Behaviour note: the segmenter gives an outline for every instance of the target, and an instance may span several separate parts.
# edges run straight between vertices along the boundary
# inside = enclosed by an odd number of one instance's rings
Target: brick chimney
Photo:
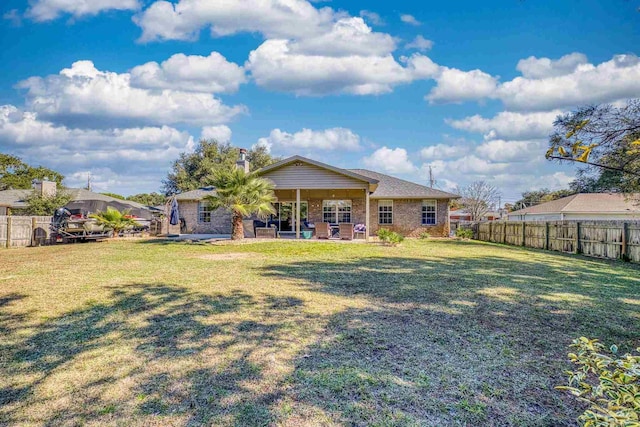
[[[247,159],[247,150],[243,148],[242,147],[239,151],[239,158],[237,162],[236,163],[236,167],[245,171],[245,173],[249,173],[250,169],[249,162]]]
[[[34,190],[40,195],[46,197],[55,197],[57,193],[57,187],[56,182],[49,181],[46,178],[42,180],[34,180],[32,184]]]

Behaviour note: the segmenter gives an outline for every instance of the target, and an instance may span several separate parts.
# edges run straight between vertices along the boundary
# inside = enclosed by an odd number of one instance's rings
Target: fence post
[[[621,258],[625,261],[629,259],[629,255],[628,240],[629,235],[628,224],[627,222],[623,222],[622,236],[621,245]]]
[[[549,250],[549,230],[550,232],[549,221],[545,222],[545,243],[544,248],[545,250]]]
[[[10,248],[11,247],[12,235],[12,218],[11,216],[7,216],[7,226],[6,230],[7,234],[6,239],[6,248]]]
[[[580,226],[580,222],[576,222],[576,227],[575,225],[576,231],[576,239],[575,246],[574,250],[576,254],[582,253],[581,252],[581,245],[580,232],[581,228]]]
[[[526,224],[523,220],[522,225],[522,246],[526,246],[526,237],[525,230]]]
[[[494,240],[493,238],[493,234],[492,229],[493,231],[493,226],[492,222],[489,222],[489,240],[490,242]]]
[[[503,244],[506,244],[507,242],[507,236],[506,223],[505,221],[502,225],[503,235]]]
[[[37,246],[36,237],[35,233],[37,226],[37,218],[34,216],[32,216],[31,221],[31,246]]]

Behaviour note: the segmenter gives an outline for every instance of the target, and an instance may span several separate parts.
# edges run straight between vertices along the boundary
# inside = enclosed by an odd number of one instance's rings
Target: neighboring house
[[[528,221],[551,221],[574,220],[640,220],[640,194],[628,196],[615,193],[581,193],[511,212],[507,214],[507,220]]]
[[[300,156],[293,156],[258,170],[261,176],[273,182],[277,199],[275,206],[277,213],[269,219],[281,231],[289,231],[299,237],[301,230],[310,225],[322,222],[365,224],[370,235],[375,235],[378,229],[384,227],[409,236],[416,236],[425,231],[434,236],[449,236],[449,201],[459,196],[376,172],[362,169],[343,169]],[[207,187],[177,195],[181,217],[184,221],[184,233],[231,234],[231,215],[222,209],[212,211],[203,199],[207,195],[215,194],[215,187]],[[238,166],[248,170],[248,163],[241,152],[241,159],[237,162]],[[253,236],[253,229],[245,231],[248,236]]]
[[[472,217],[471,213],[463,209],[459,209],[455,210],[451,210],[449,216],[451,221],[471,221]],[[499,211],[488,211],[482,216],[481,221],[489,221],[498,220],[502,217]]]
[[[19,213],[20,210],[27,208],[26,198],[35,191],[45,194],[55,195],[56,191],[56,182],[44,181],[42,182],[34,182],[34,189],[7,190],[0,191],[0,216],[7,215],[14,213]],[[85,189],[77,188],[68,188],[63,190],[71,196],[72,201],[91,200],[99,200],[107,202],[117,202],[129,205],[133,208],[139,208],[154,211],[158,211],[154,208],[148,207],[136,202],[118,199],[113,197],[93,192]],[[162,211],[157,212],[162,214]]]

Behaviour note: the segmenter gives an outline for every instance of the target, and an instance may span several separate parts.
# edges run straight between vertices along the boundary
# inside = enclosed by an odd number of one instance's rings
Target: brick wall
[[[355,224],[360,223],[365,223],[366,213],[365,198],[351,198],[352,203],[351,222]],[[308,199],[309,212],[308,215],[311,223],[323,222],[323,199]]]
[[[370,205],[370,220],[371,230],[370,235],[376,235],[379,228],[386,228],[400,233],[408,237],[418,237],[422,232],[426,232],[435,237],[448,237],[450,228],[449,221],[449,200],[438,200],[436,212],[436,225],[422,225],[422,200],[401,199],[403,200],[393,200],[393,224],[388,224],[382,225],[378,224],[378,205],[377,200],[371,200]]]
[[[179,207],[180,217],[185,219],[186,225],[186,232],[189,234],[231,234],[231,214],[227,210],[219,209],[211,213],[211,222],[207,223],[199,222],[198,205],[198,201],[179,201]]]
[[[422,232],[426,232],[435,237],[448,237],[450,229],[449,218],[449,200],[438,200],[437,205],[436,225],[427,226],[421,224],[422,212],[422,200],[415,200],[405,199],[393,201],[393,225],[378,225],[378,207],[377,200],[373,199],[370,202],[370,235],[375,236],[380,226],[395,231],[409,237],[418,237]],[[211,214],[212,223],[198,223],[198,201],[181,201],[179,204],[180,216],[186,220],[187,233],[222,234],[231,234],[231,213],[219,209]],[[365,223],[366,209],[364,198],[352,198],[352,220],[354,224]],[[322,222],[322,199],[309,199],[308,203],[309,209],[308,216],[310,222],[315,223]],[[252,236],[251,221],[247,220],[245,224],[245,235]]]

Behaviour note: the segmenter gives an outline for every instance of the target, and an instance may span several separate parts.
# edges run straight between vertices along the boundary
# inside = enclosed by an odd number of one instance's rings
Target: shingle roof
[[[640,196],[640,194],[635,194],[630,197],[617,193],[581,193],[533,206],[509,213],[509,215],[541,214],[560,213],[631,213],[635,212],[640,213],[640,207],[637,201]]]
[[[67,192],[72,198],[73,201],[84,200],[101,200],[107,202],[116,202],[124,203],[136,208],[149,209],[149,207],[133,201],[123,200],[90,191],[85,189],[77,188],[68,188],[63,190]],[[0,191],[0,206],[10,207],[15,209],[26,208],[27,204],[24,200],[32,193],[33,189],[21,189],[19,190],[8,190]]]
[[[190,191],[178,194],[175,196],[177,201],[184,201],[201,200],[203,197],[216,194],[215,188],[211,186],[209,187],[205,187]]]
[[[293,156],[274,165],[269,166],[260,170],[264,172],[290,163],[297,160],[303,160],[322,167],[327,167],[334,171],[372,183],[377,183],[377,188],[372,194],[372,198],[379,199],[383,198],[388,199],[446,199],[459,198],[459,196],[454,194],[431,188],[391,176],[364,169],[343,169],[337,168],[299,156]],[[186,192],[176,195],[176,199],[179,201],[201,200],[204,196],[215,194],[215,187],[204,187],[199,189]]]
[[[446,199],[459,198],[459,196],[454,194],[432,188],[384,174],[364,169],[350,169],[349,171],[378,180],[379,182],[377,188],[371,197],[376,199],[387,198],[391,199],[414,198]]]
[[[8,190],[0,191],[0,206],[4,207],[19,208],[23,208],[28,207],[24,201],[25,198],[30,194],[32,190],[20,189],[22,190]]]

